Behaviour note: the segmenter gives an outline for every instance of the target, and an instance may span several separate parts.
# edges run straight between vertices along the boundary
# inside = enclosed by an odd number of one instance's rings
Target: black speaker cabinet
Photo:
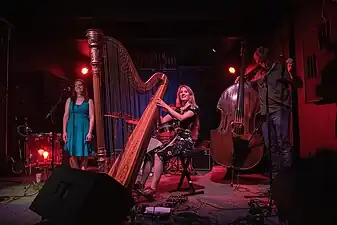
[[[51,224],[59,225],[93,225],[120,224],[134,205],[134,200],[130,191],[115,180],[106,174],[102,174],[74,169],[64,166],[56,167],[51,177],[46,182],[32,203],[30,209],[38,214],[43,218],[49,220]]]
[[[198,171],[210,171],[212,168],[212,157],[211,157],[209,149],[200,149],[196,148],[194,151],[198,152],[192,156],[192,164],[194,169]]]

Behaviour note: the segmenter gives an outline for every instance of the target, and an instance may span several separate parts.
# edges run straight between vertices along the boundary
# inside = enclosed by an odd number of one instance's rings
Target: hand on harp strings
[[[166,103],[161,99],[157,99],[156,104],[156,105],[162,109],[163,111],[168,112],[168,108],[170,108],[174,110],[176,109],[174,108],[176,108],[174,104],[171,104],[169,105]]]

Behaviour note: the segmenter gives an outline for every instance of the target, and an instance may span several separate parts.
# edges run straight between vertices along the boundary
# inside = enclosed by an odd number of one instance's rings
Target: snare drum
[[[160,125],[157,130],[157,137],[161,142],[166,143],[170,142],[174,137],[175,135],[175,128],[173,124],[162,124],[164,125]]]

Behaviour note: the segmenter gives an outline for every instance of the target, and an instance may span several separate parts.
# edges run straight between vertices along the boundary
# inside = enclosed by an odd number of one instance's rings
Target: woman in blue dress
[[[67,99],[65,106],[65,110],[63,120],[63,139],[65,143],[65,147],[68,152],[70,158],[69,163],[71,167],[79,169],[86,170],[87,166],[89,152],[91,152],[91,147],[92,133],[94,125],[94,108],[93,101],[89,99],[87,89],[83,80],[77,78],[74,83],[74,89],[72,93],[72,97]]]

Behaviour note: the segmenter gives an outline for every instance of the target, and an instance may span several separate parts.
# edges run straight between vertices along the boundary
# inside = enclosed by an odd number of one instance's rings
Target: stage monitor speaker
[[[30,209],[52,224],[58,225],[90,225],[121,224],[134,204],[134,200],[130,191],[115,180],[106,174],[96,173],[74,169],[64,166],[56,167],[51,177],[46,182],[32,203]]]
[[[272,197],[277,208],[280,219],[288,222],[289,225],[314,225],[318,224],[323,225],[333,225],[337,224],[337,203],[337,181],[337,152],[331,151],[323,151],[312,158],[302,159],[294,167],[285,170],[274,179],[272,187]]]

